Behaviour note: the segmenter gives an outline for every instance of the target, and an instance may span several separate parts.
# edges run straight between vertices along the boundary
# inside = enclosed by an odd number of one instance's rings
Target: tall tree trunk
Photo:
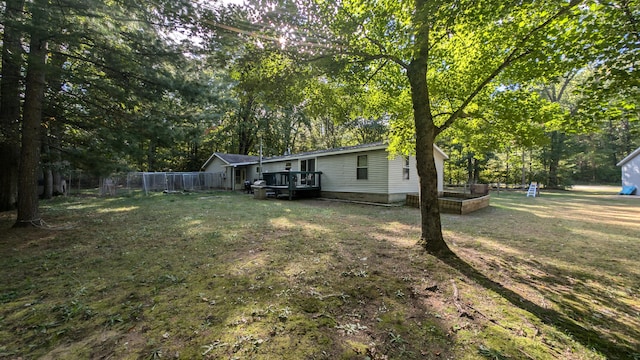
[[[474,176],[473,169],[474,171],[473,160],[473,156],[470,152],[467,155],[467,183],[469,184],[473,184],[474,182]]]
[[[481,172],[480,165],[480,160],[474,158],[473,167],[473,184],[477,184],[480,183],[480,170]]]
[[[609,118],[609,122],[608,143],[610,148],[609,151],[609,165],[613,168],[615,168],[618,161],[616,154],[619,148],[618,144],[620,144],[620,136],[618,135],[620,132],[619,127],[621,126],[617,122],[615,123]]]
[[[548,176],[546,186],[550,188],[561,188],[558,177],[559,163],[565,152],[565,145],[566,133],[557,130],[549,133],[550,141],[550,149],[548,157],[544,157],[548,162]],[[549,86],[543,89],[543,93],[549,101],[562,105],[561,102],[565,95],[568,87],[577,74],[577,70],[575,71],[571,71],[564,76],[561,83]],[[570,107],[569,117],[573,117],[577,111],[575,107]],[[560,84],[560,88],[556,92],[556,86]]]
[[[45,145],[42,149],[47,152],[47,161],[43,164],[45,180],[45,189],[44,198],[48,198],[46,176],[49,171],[51,178],[51,196],[64,195],[66,191],[66,183],[63,182],[63,175],[62,173],[63,165],[61,149],[61,138],[63,130],[61,127],[62,123],[62,116],[59,111],[55,106],[50,106],[45,110],[45,114],[50,112],[51,116],[48,123],[48,132],[42,140]]]
[[[44,167],[42,172],[43,178],[43,192],[40,196],[44,199],[51,199],[53,198],[54,188],[54,182],[52,169],[50,167],[46,167],[45,169]]]
[[[445,256],[452,253],[443,238],[438,199],[438,176],[434,156],[434,143],[436,131],[430,110],[429,99],[426,77],[427,68],[425,59],[414,60],[407,69],[407,74],[411,87],[412,100],[416,133],[416,151],[417,169],[420,181],[421,236],[420,243],[427,252],[441,256]]]
[[[40,159],[40,145],[43,101],[44,97],[47,49],[47,39],[37,27],[43,24],[45,7],[44,1],[36,1],[33,9],[32,18],[34,26],[30,41],[26,82],[25,99],[23,111],[22,141],[21,156],[19,170],[18,201],[18,216],[14,227],[26,227],[30,225],[36,225],[41,222],[38,205],[38,170]]]
[[[253,140],[258,130],[256,125],[252,118],[254,115],[254,109],[255,99],[250,96],[245,102],[240,115],[240,122],[238,125],[238,132],[237,137],[238,141],[235,153],[240,154],[247,155],[249,152],[253,144]]]
[[[151,141],[150,139],[149,145],[147,151],[147,171],[151,172],[156,171],[158,171],[156,162],[157,148],[157,144],[156,140],[152,139]]]
[[[622,138],[621,141],[622,145],[621,149],[623,158],[625,156],[633,151],[632,136],[632,130],[629,119],[625,118],[626,119],[622,119],[622,129],[621,134]],[[638,117],[640,117],[640,112],[639,115]]]
[[[63,134],[63,127],[65,123],[64,113],[59,105],[60,101],[59,95],[63,92],[64,82],[62,75],[63,67],[67,58],[60,53],[60,45],[56,44],[56,49],[52,49],[52,54],[50,60],[50,74],[47,78],[47,86],[53,94],[47,103],[44,112],[48,119],[48,131],[47,136],[44,140],[47,144],[47,149],[49,156],[49,166],[52,172],[53,188],[53,195],[58,195],[65,194],[66,190],[66,184],[63,184],[63,178],[61,172],[63,168],[62,155],[61,151],[62,149],[61,139]]]
[[[20,115],[20,87],[22,56],[21,33],[17,26],[23,17],[24,0],[7,0],[5,5],[3,46],[2,53],[2,69],[0,91],[0,170],[0,211],[10,210],[16,207],[18,188],[18,176],[20,149],[20,135],[19,131]]]
[[[522,187],[525,187],[527,183],[526,182],[526,167],[525,150],[523,147],[521,157],[522,166],[521,169],[521,183]]]
[[[40,195],[42,199],[53,199],[53,181],[52,164],[49,140],[48,128],[50,124],[46,124],[43,126],[41,126],[41,142],[40,140],[41,147],[40,164],[43,181],[43,190]]]
[[[547,183],[548,188],[559,188],[560,186],[558,175],[559,164],[564,148],[565,134],[561,132],[557,131],[553,131],[550,135],[550,150],[548,158],[549,164],[548,162],[549,169]]]
[[[510,150],[511,149],[507,148],[506,153],[506,158],[505,163],[506,161],[505,177],[504,181],[505,185],[505,189],[508,189],[508,185],[510,180],[510,165],[509,160]]]

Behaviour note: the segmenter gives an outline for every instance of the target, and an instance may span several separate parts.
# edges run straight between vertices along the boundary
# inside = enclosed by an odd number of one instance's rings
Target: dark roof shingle
[[[228,164],[234,164],[252,162],[259,161],[259,157],[257,156],[248,155],[234,154],[216,153],[217,156],[221,159]]]

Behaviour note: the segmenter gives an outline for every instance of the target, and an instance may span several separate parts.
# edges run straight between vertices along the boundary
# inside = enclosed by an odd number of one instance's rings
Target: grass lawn
[[[419,236],[419,209],[389,208],[315,200],[254,200],[250,195],[226,192],[105,198],[89,197],[58,198],[41,203],[42,214],[52,229],[10,229],[16,213],[0,213],[0,358],[80,359],[85,358],[144,359],[164,358],[211,359],[640,359],[640,198],[619,198],[614,187],[545,193],[539,198],[526,198],[523,192],[492,193],[491,207],[469,215],[443,215],[444,236],[459,258],[443,261],[426,254],[415,244]]]

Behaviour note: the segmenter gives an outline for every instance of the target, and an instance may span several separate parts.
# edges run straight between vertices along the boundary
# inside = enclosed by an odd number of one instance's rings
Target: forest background
[[[93,0],[9,0],[2,3],[2,79],[0,117],[0,211],[14,208],[21,176],[20,165],[34,161],[29,149],[37,150],[38,172],[28,176],[40,178],[45,187],[44,198],[58,191],[62,180],[81,173],[93,177],[128,171],[197,171],[213,151],[257,155],[261,144],[265,156],[278,155],[379,141],[389,141],[391,152],[408,153],[414,143],[410,94],[397,74],[384,70],[385,60],[340,62],[335,55],[322,50],[340,45],[328,36],[309,32],[298,15],[310,1],[248,1],[243,5],[210,2],[153,0],[148,2]],[[524,184],[534,180],[554,189],[577,183],[618,183],[621,175],[616,163],[640,145],[638,77],[638,1],[620,0],[606,2],[572,1],[580,27],[567,25],[566,34],[547,35],[547,41],[574,43],[573,48],[557,46],[555,52],[529,62],[548,63],[554,66],[518,69],[498,79],[468,107],[462,117],[435,140],[450,157],[444,173],[448,184],[479,183]],[[442,79],[442,103],[447,101],[446,82],[457,79]],[[516,71],[528,72],[527,81],[517,81]],[[473,59],[473,51],[454,55]]]

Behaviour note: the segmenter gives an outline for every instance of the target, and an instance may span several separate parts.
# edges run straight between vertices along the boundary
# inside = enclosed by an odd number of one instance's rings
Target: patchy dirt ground
[[[420,234],[418,209],[379,207],[313,200],[297,201],[257,201],[248,195],[223,193],[114,198],[66,198],[43,203],[43,215],[54,228],[10,230],[13,213],[0,213],[0,227],[7,229],[0,238],[0,339],[0,358],[104,358],[355,359],[626,359],[639,355],[640,319],[638,256],[637,225],[631,220],[640,218],[640,202],[611,200],[606,194],[565,192],[532,199],[516,192],[492,197],[492,207],[467,216],[443,215],[444,236],[459,258],[443,260],[426,255],[415,243]]]

